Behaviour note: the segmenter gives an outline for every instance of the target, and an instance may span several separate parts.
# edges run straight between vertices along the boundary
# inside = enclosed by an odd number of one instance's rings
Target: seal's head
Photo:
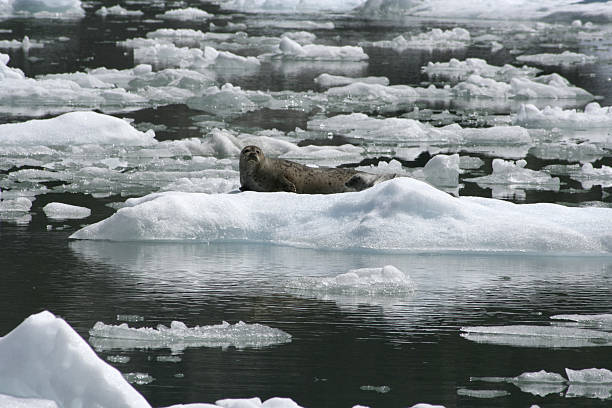
[[[263,162],[264,156],[263,152],[258,146],[250,145],[242,149],[240,157],[240,161],[246,164],[252,164],[250,163],[257,164]]]

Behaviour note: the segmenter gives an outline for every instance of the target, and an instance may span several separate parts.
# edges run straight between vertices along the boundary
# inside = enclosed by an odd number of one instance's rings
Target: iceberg
[[[156,15],[157,18],[168,20],[191,21],[197,21],[206,20],[215,16],[203,10],[192,7],[187,8],[179,9],[175,9],[169,10],[161,14]]]
[[[259,56],[260,59],[277,59],[308,60],[333,61],[339,60],[342,61],[363,61],[369,59],[368,55],[364,53],[363,48],[356,46],[336,46],[312,44],[303,45],[286,36],[281,38],[279,45],[279,51],[275,53],[265,54]]]
[[[504,345],[519,347],[560,348],[571,347],[595,347],[612,346],[612,334],[607,332],[567,327],[524,325],[515,325],[511,326],[487,326],[461,327],[461,336],[469,340],[481,343]]]
[[[119,325],[108,325],[98,321],[90,331],[90,342],[96,350],[127,349],[149,349],[170,348],[173,353],[179,353],[188,347],[213,347],[258,348],[291,342],[291,336],[284,331],[259,324],[248,324],[241,321],[235,324],[224,322],[217,325],[189,327],[179,321],[173,321],[169,327],[160,324],[155,328],[148,327],[136,328],[129,327],[126,322]]]
[[[576,53],[568,51],[565,51],[559,54],[553,54],[549,53],[526,55],[521,55],[516,57],[517,61],[538,65],[547,66],[570,66],[592,64],[597,61],[597,57],[593,56],[589,56],[581,53]]]
[[[460,172],[459,165],[459,154],[450,155],[438,154],[429,160],[423,168],[423,172],[426,180],[432,184],[438,186],[458,186],[458,177]]]
[[[455,198],[421,181],[400,177],[377,185],[361,192],[330,195],[298,195],[287,193],[195,194],[174,192],[158,193],[126,201],[127,206],[103,221],[83,228],[72,235],[71,239],[102,239],[119,241],[142,240],[184,240],[208,242],[247,241],[315,248],[344,249],[361,249],[403,252],[430,251],[553,253],[568,253],[599,254],[611,252],[612,208],[571,208],[553,204],[519,205],[493,199],[470,197]]]
[[[389,86],[389,79],[385,77],[361,77],[355,78],[343,76],[333,75],[323,73],[314,79],[315,84],[322,88],[328,88],[348,85],[357,82],[369,84],[378,84],[384,86]]]
[[[475,182],[482,186],[497,185],[510,185],[516,188],[518,187],[538,189],[554,190],[558,190],[560,186],[560,179],[545,172],[532,170],[525,168],[527,162],[522,159],[515,162],[496,158],[493,160],[492,167],[493,171],[491,175],[464,179],[464,181]]]
[[[470,34],[467,30],[458,27],[448,30],[443,30],[435,28],[428,32],[422,33],[411,37],[407,40],[402,34],[391,40],[387,40],[372,42],[360,42],[359,45],[363,47],[391,48],[399,54],[408,49],[427,50],[431,52],[434,50],[453,50],[467,48],[471,39]]]
[[[137,10],[128,10],[124,8],[117,4],[117,5],[109,7],[102,6],[100,9],[96,10],[95,14],[100,16],[105,17],[109,15],[113,16],[130,17],[140,17],[144,15],[143,11]]]
[[[44,311],[29,317],[15,329],[0,339],[0,393],[22,398],[36,398],[54,401],[59,407],[80,406],[93,406],[111,408],[151,408],[146,400],[124,380],[120,372],[104,362],[68,324],[48,311]]]
[[[496,66],[488,64],[485,60],[477,58],[471,58],[461,61],[455,58],[451,58],[449,62],[430,62],[420,69],[432,80],[465,81],[471,75],[477,75],[484,78],[489,78],[503,82],[508,82],[515,77],[535,77],[540,71],[539,69],[526,66],[520,68],[507,64],[503,66]]]
[[[85,218],[91,215],[91,210],[87,208],[55,202],[53,202],[48,204],[43,207],[43,211],[48,218],[57,219],[80,219]]]
[[[533,128],[543,128],[550,129],[555,128],[580,129],[607,128],[612,126],[612,107],[602,107],[596,102],[591,102],[585,106],[584,111],[578,111],[574,109],[564,110],[559,107],[547,107],[540,109],[532,104],[522,104],[519,111],[514,118],[514,122],[522,126]]]
[[[568,379],[570,383],[591,384],[612,384],[612,371],[606,369],[600,368],[602,369],[595,368],[579,370],[575,370],[566,368],[566,372]]]
[[[145,146],[156,144],[154,131],[141,132],[137,130],[124,120],[111,116],[90,111],[71,112],[49,119],[37,119],[19,123],[0,124],[0,146],[8,146],[12,145],[23,146],[41,145],[45,146],[98,144],[103,145]]]

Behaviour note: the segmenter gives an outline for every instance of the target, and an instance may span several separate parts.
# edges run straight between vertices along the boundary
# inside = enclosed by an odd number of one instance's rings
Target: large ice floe
[[[426,50],[430,51],[437,50],[451,50],[467,48],[471,40],[470,33],[466,30],[462,28],[456,28],[448,30],[442,30],[434,27],[431,31],[412,36],[407,39],[402,35],[397,36],[391,40],[386,40],[371,42],[360,42],[359,45],[365,47],[390,48],[399,53],[409,49]]]
[[[150,403],[128,383],[127,379],[150,380],[150,376],[132,373],[125,376],[102,360],[68,323],[49,312],[45,311],[31,316],[4,337],[0,337],[0,406],[15,408],[52,408],[75,407],[120,408],[151,408]],[[198,328],[187,328],[177,323],[175,329],[170,328],[164,333],[154,329],[126,329],[121,326],[107,326],[100,323],[92,330],[122,338],[135,338],[146,342],[146,338],[164,339],[168,344],[179,339],[207,336]],[[176,405],[172,407],[200,407],[223,408],[235,407],[278,408],[300,408],[299,404],[288,398],[274,397],[264,401],[256,397],[250,398],[217,400],[214,404],[198,404]],[[272,330],[263,325],[229,325],[211,326],[210,333],[217,336],[233,338],[237,335],[248,337],[251,343],[259,334],[270,335]],[[291,337],[278,329],[272,335],[287,341]]]
[[[72,235],[73,239],[141,240],[194,240],[207,242],[234,241],[262,242],[316,248],[345,249],[361,249],[408,252],[417,251],[463,251],[549,253],[611,253],[612,210],[603,208],[572,208],[551,204],[518,205],[498,200],[473,197],[455,198],[421,181],[402,177],[375,186],[362,192],[331,195],[297,195],[288,193],[192,194],[175,192],[157,193],[140,198],[127,200],[127,206],[103,221],[83,228]]]
[[[463,61],[453,58],[447,62],[429,62],[426,66],[422,67],[422,71],[431,79],[442,80],[465,81],[470,75],[477,75],[484,78],[490,78],[495,80],[508,82],[515,77],[533,77],[541,71],[536,68],[524,66],[520,68],[507,64],[503,66],[496,66],[488,64],[485,60],[477,58],[469,58]]]
[[[38,18],[62,18],[66,19],[79,18],[83,17],[85,13],[80,0],[0,0],[0,16],[22,16]]]
[[[516,57],[517,61],[525,63],[546,66],[569,66],[589,64],[595,63],[597,61],[597,57],[568,51],[557,54],[545,53],[541,54],[523,55]]]
[[[501,159],[494,159],[492,163],[493,172],[490,175],[464,179],[467,181],[475,182],[482,186],[497,185],[509,185],[520,188],[525,187],[542,190],[559,190],[560,184],[560,179],[545,172],[532,170],[525,168],[527,162],[522,159],[515,162]]]
[[[514,122],[522,126],[533,128],[555,128],[578,129],[609,128],[612,124],[612,107],[602,107],[596,102],[591,102],[585,106],[583,110],[569,109],[565,110],[558,107],[547,107],[540,109],[532,104],[523,104],[514,118]]]
[[[461,327],[461,336],[469,340],[481,343],[504,345],[519,347],[560,348],[573,347],[597,347],[612,346],[612,334],[604,331],[558,326],[514,325],[508,326],[485,326]]]
[[[329,0],[288,0],[284,1],[270,0],[229,0],[221,2],[221,7],[227,9],[248,12],[273,12],[292,13],[299,12],[303,13],[328,11],[339,12],[345,12],[350,11],[356,7],[363,4],[366,0],[349,0],[345,1]]]
[[[130,327],[125,323],[118,325],[108,325],[98,321],[90,331],[90,342],[96,350],[125,349],[149,349],[170,348],[173,353],[179,353],[189,347],[211,347],[258,348],[291,342],[291,335],[281,330],[258,324],[248,324],[241,321],[235,324],[224,322],[217,325],[189,327],[179,321],[173,321],[169,327],[160,324],[155,328],[148,327],[136,328]]]
[[[259,59],[280,59],[303,60],[319,60],[332,61],[336,60],[345,61],[363,61],[369,58],[362,48],[357,46],[336,46],[312,44],[301,45],[296,41],[284,35],[279,44],[279,51],[275,53],[260,55]]]
[[[102,407],[150,407],[146,400],[124,380],[120,372],[102,361],[80,336],[63,320],[48,312],[42,312],[28,318],[20,325],[8,334],[0,339],[0,393],[22,398],[36,398],[54,401],[59,407],[93,406]]]

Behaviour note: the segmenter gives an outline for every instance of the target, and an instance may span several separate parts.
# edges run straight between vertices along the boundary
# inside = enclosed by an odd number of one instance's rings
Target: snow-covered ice
[[[144,240],[196,240],[205,242],[228,241],[262,242],[316,248],[389,250],[398,251],[456,251],[602,253],[611,252],[612,209],[598,208],[570,208],[552,204],[519,205],[492,199],[472,197],[453,197],[417,180],[401,177],[377,185],[361,192],[330,195],[299,195],[287,193],[195,194],[172,192],[153,194],[126,202],[127,206],[103,221],[83,228],[72,235],[73,239]],[[515,219],[522,219],[519,226]]]
[[[529,325],[514,325],[510,326],[487,326],[461,327],[461,336],[469,340],[481,343],[504,345],[519,347],[559,348],[570,347],[597,347],[612,346],[612,334],[602,331],[575,328],[571,327],[541,326]]]
[[[48,218],[57,219],[79,219],[89,217],[91,214],[91,210],[88,208],[77,206],[57,202],[53,202],[44,206],[43,210],[45,214]]]
[[[112,408],[121,408],[151,407],[146,400],[124,380],[120,372],[105,363],[65,321],[46,311],[29,317],[15,329],[0,339],[0,393],[25,398],[40,398],[55,401],[60,407],[83,406],[94,406]]]
[[[541,54],[523,55],[516,57],[517,61],[531,64],[547,66],[572,66],[577,65],[592,64],[597,61],[597,57],[568,51],[557,54],[545,53]]]
[[[412,36],[407,39],[402,35],[400,35],[391,40],[385,40],[373,42],[360,42],[359,45],[365,47],[390,48],[399,53],[408,49],[427,50],[431,51],[436,50],[453,50],[466,48],[469,44],[471,39],[470,34],[467,30],[458,27],[448,30],[442,30],[434,27],[431,31]]]
[[[148,327],[136,328],[130,327],[125,323],[118,325],[108,325],[98,321],[91,330],[89,342],[98,350],[123,349],[149,349],[170,348],[174,353],[178,353],[189,347],[214,347],[257,348],[291,342],[291,336],[279,329],[273,328],[259,324],[248,324],[241,321],[235,324],[230,324],[226,322],[216,325],[189,327],[179,321],[173,321],[169,327],[160,324],[156,328]]]

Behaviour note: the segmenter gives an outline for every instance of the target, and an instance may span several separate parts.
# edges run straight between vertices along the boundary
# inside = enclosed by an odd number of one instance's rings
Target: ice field
[[[162,1],[0,0],[0,353],[0,407],[182,407],[191,408],[400,407],[607,407],[612,400],[612,82],[612,2],[563,0],[526,1],[354,0],[206,0]],[[242,147],[257,144],[267,156],[319,167],[341,167],[396,177],[363,191],[326,195],[241,192],[238,162]]]

